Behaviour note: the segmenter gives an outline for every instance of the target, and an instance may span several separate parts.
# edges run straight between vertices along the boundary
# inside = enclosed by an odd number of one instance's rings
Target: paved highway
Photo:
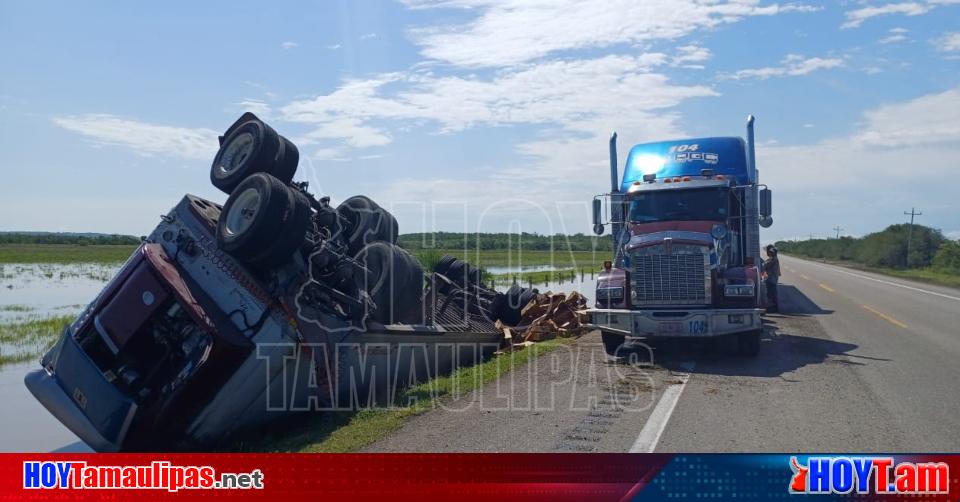
[[[720,343],[658,345],[653,348],[653,364],[614,365],[605,361],[597,334],[587,335],[569,348],[546,355],[535,364],[517,369],[499,382],[448,403],[447,407],[416,417],[390,437],[368,447],[369,451],[878,451],[960,451],[960,291],[928,285],[783,256],[783,276],[780,288],[782,313],[768,316],[760,356],[754,359],[736,356],[731,346]]]

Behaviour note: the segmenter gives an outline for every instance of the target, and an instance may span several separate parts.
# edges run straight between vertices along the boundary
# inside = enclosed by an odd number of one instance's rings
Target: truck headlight
[[[597,300],[622,300],[624,296],[624,287],[604,287],[602,288],[596,288],[596,294]]]
[[[730,297],[750,297],[754,296],[754,284],[745,284],[743,285],[726,285],[724,289],[724,295]]]

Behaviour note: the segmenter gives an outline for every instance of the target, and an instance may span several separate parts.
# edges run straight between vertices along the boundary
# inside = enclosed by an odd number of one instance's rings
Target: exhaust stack
[[[616,142],[618,133],[614,132],[609,141],[610,170],[611,180],[611,192],[614,193],[619,191],[617,156],[617,147]]]
[[[747,117],[747,146],[748,170],[752,182],[755,183],[758,181],[758,175],[756,167],[755,150],[754,125],[755,118],[752,114]]]

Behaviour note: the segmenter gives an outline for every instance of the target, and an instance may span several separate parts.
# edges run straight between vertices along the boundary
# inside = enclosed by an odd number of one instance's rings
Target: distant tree
[[[947,241],[942,244],[933,258],[933,267],[939,271],[951,273],[960,274],[960,240],[956,241]]]
[[[782,241],[777,243],[777,247],[785,253],[817,258],[852,261],[875,267],[898,268],[918,268],[931,266],[938,251],[947,240],[939,230],[919,225],[913,225],[912,241],[910,255],[907,257],[907,239],[910,225],[904,224],[894,224],[881,231],[860,238],[844,237],[837,239],[815,239],[799,241]]]

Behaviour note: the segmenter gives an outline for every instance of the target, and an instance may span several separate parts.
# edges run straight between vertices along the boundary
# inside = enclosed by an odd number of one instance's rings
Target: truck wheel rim
[[[248,132],[245,132],[240,134],[235,138],[225,147],[223,155],[221,157],[220,168],[224,175],[228,175],[245,163],[252,155],[255,147],[255,140],[254,135]]]
[[[236,200],[232,205],[226,217],[225,232],[225,236],[228,241],[236,238],[248,230],[252,224],[261,206],[261,197],[258,191],[254,188],[248,188],[239,194]]]

